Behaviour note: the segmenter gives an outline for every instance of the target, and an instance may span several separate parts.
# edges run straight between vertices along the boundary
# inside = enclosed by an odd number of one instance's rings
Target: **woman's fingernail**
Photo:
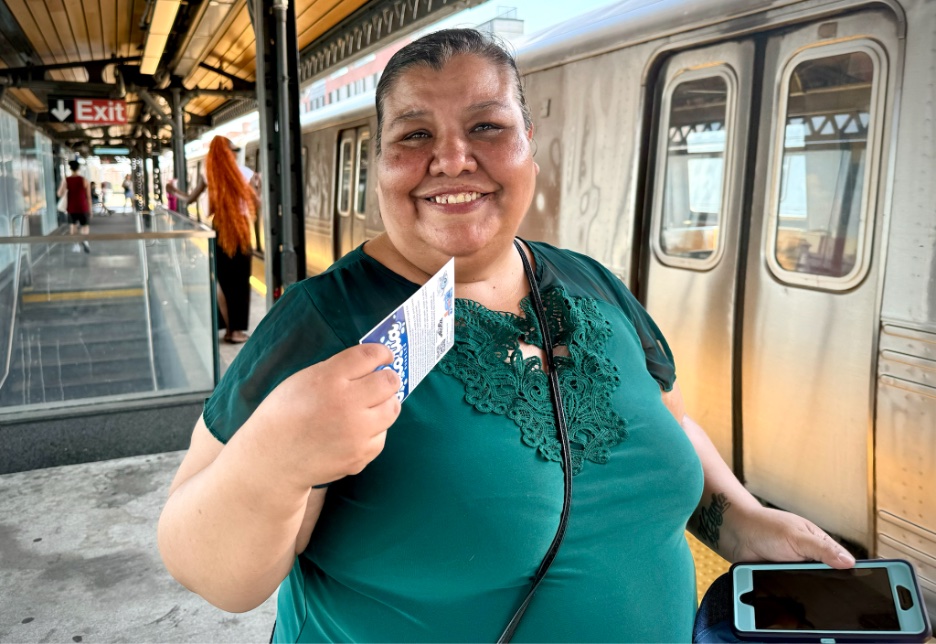
[[[847,563],[852,563],[856,560],[848,553],[843,551],[839,553],[838,558],[841,561]]]

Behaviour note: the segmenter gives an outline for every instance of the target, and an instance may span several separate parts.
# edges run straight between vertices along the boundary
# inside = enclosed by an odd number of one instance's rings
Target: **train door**
[[[885,156],[884,145],[898,46],[897,24],[888,10],[856,13],[769,35],[764,52],[762,110],[756,165],[744,290],[742,361],[743,470],[749,490],[764,499],[814,520],[826,529],[870,548],[873,531],[870,454],[873,450],[873,389],[879,308]]]
[[[885,124],[898,37],[890,12],[866,11],[678,54],[669,59],[660,74],[654,188],[645,280],[647,306],[673,347],[688,411],[707,429],[726,461],[734,464],[750,490],[765,501],[806,516],[836,534],[869,547],[872,531],[869,453],[873,450],[873,390],[879,295]]]
[[[708,432],[725,461],[732,464],[733,449],[732,379],[737,267],[744,167],[748,141],[754,50],[753,41],[727,43],[679,54],[666,61],[658,86],[656,177],[646,281],[646,306],[664,332],[676,356],[680,386],[691,414]]]
[[[335,223],[335,259],[339,258],[367,240],[366,209],[366,198],[367,176],[370,158],[370,130],[366,127],[359,128],[342,130],[339,134],[339,145],[337,182],[334,213]]]

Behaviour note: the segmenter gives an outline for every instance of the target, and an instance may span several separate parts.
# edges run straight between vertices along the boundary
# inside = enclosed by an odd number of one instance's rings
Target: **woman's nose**
[[[430,174],[437,176],[443,175],[453,177],[459,176],[465,172],[473,172],[477,170],[477,163],[474,157],[470,143],[464,136],[451,136],[443,137],[436,138],[436,143],[433,150],[433,156],[430,166]]]

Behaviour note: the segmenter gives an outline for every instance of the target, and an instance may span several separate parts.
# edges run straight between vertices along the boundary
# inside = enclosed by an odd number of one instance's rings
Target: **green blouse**
[[[310,543],[280,587],[275,641],[494,641],[512,616],[555,533],[562,505],[563,478],[546,377],[536,357],[525,359],[517,349],[518,338],[539,346],[542,340],[528,300],[521,303],[525,316],[493,312],[469,300],[456,300],[456,345],[407,399],[381,453],[361,474],[332,483]],[[690,441],[661,401],[660,388],[671,389],[676,374],[665,339],[637,301],[614,275],[586,256],[530,242],[557,352],[557,363],[573,448],[573,496],[569,526],[563,545],[515,634],[514,641],[689,642],[696,604],[693,561],[683,532],[702,492],[702,470]],[[357,248],[320,275],[292,286],[270,311],[206,403],[204,416],[211,433],[225,443],[271,390],[289,375],[352,345],[418,288]]]

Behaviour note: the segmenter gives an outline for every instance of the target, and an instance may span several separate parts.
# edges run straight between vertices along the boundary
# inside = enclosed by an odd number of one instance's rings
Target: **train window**
[[[353,138],[346,138],[341,142],[340,155],[340,167],[338,193],[338,212],[346,216],[349,212],[350,208],[353,161],[352,146]]]
[[[869,43],[856,49],[853,43],[814,50],[793,58],[783,76],[783,94],[775,150],[774,182],[768,244],[768,262],[775,275],[786,282],[835,289],[851,288],[862,279],[868,266],[873,220],[872,188],[874,181],[875,136],[882,56],[875,45]]]
[[[725,170],[729,147],[731,104],[734,94],[734,77],[726,67],[713,73],[712,69],[686,72],[674,78],[665,91],[660,147],[660,159],[657,176],[662,176],[662,185],[656,199],[654,246],[662,263],[690,268],[708,268],[718,261],[723,219],[722,215],[725,189]]]
[[[355,196],[355,213],[362,218],[366,212],[366,194],[369,152],[369,144],[370,136],[368,132],[364,130],[358,139],[357,154],[358,163],[357,170]]]

